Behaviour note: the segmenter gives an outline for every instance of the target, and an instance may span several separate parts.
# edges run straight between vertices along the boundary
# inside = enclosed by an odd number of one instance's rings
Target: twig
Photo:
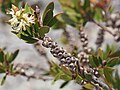
[[[34,68],[38,69],[47,73],[48,72],[50,71],[47,71],[47,70],[43,68],[38,68],[36,65],[36,67],[29,64],[23,64],[25,65],[19,64],[17,64],[14,69],[15,71],[16,72],[12,75],[20,75],[24,76],[28,78],[28,80],[32,78],[35,79],[41,79],[45,81],[46,80],[50,80],[46,78],[43,77],[46,75],[42,74],[38,74],[33,71],[33,73],[29,75],[29,74],[26,73],[30,70],[28,69],[34,69]]]
[[[109,84],[109,83],[102,74],[101,76],[109,88],[109,90],[112,90],[112,88]]]
[[[42,76],[37,76],[34,74],[29,76],[24,72],[17,71],[15,74],[17,75],[21,75],[22,76],[27,77],[28,82],[31,78],[36,79],[40,79],[44,81],[48,80],[52,80],[52,78],[45,78]]]
[[[79,59],[72,56],[67,53],[66,50],[65,50],[62,48],[58,47],[57,43],[53,42],[53,40],[49,37],[44,37],[42,41],[43,41],[42,44],[43,46],[47,48],[51,48],[51,54],[55,57],[60,61],[61,65],[63,65],[67,68],[70,69],[71,73],[72,71],[72,74],[76,73],[77,67],[80,67],[79,60],[78,62]],[[90,73],[97,76],[99,74],[94,73],[96,74]],[[80,72],[81,70],[79,70],[80,75],[81,73]],[[81,69],[83,70],[85,69]]]
[[[96,42],[97,48],[97,50],[101,47],[103,42],[104,42],[104,34],[105,36],[104,30],[100,30],[98,33],[98,34],[95,44]]]
[[[27,70],[31,68],[34,69],[38,69],[45,72],[49,72],[49,71],[43,68],[39,67],[37,66],[39,65],[35,66],[34,66],[30,64],[22,64],[18,63],[17,66],[16,64],[14,69],[16,69],[14,70],[21,69]]]
[[[48,58],[46,53],[44,49],[40,44],[39,42],[38,42],[34,44],[34,47],[39,54],[43,56],[44,56],[44,57],[46,60],[48,64],[49,65],[50,65],[50,61],[49,58]]]
[[[94,20],[92,20],[92,22],[100,27],[105,31],[112,35],[113,36],[115,35],[105,27],[99,23]]]
[[[74,45],[72,41],[70,33],[68,32],[66,28],[64,28],[64,30],[63,34],[65,35],[69,42],[70,46],[72,46],[73,48]]]
[[[97,83],[101,86],[107,89],[107,90],[111,90],[111,86],[110,88],[109,85],[99,80],[94,76],[92,78],[95,84],[96,83]]]

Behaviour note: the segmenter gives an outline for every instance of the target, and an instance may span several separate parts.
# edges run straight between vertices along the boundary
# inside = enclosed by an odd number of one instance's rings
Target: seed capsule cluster
[[[83,49],[84,51],[79,53],[78,56],[81,60],[81,62],[85,64],[89,62],[89,55],[88,55],[91,51],[90,47],[89,49],[88,46],[88,40],[87,36],[84,32],[83,30],[80,30],[79,34],[80,36],[80,40],[82,43]]]
[[[80,52],[78,55],[79,59],[80,57],[81,63],[85,64],[88,63],[89,63],[89,55],[84,52]]]
[[[116,42],[119,42],[120,40],[120,31],[116,31],[114,35],[114,38]]]
[[[97,39],[96,40],[97,49],[102,46],[102,44],[104,41],[104,37],[105,33],[104,30],[100,29],[102,30],[99,30]]]
[[[106,86],[102,84],[101,86],[101,81],[100,82],[98,78],[100,77],[100,76],[97,69],[95,68],[86,68],[81,66],[80,69],[80,75],[84,76],[83,77],[87,78],[86,76],[90,77],[89,78],[90,79],[91,76],[91,80],[82,80],[81,82],[81,86],[82,84],[83,86],[89,83],[93,83],[91,84],[94,85],[94,86],[97,90],[102,90],[100,89],[102,85],[103,86]]]
[[[86,75],[85,74],[93,75],[98,78],[99,78],[100,75],[97,68],[89,68],[91,67],[87,68],[82,66],[80,66],[79,71],[82,76]]]
[[[82,42],[83,49],[86,50],[87,49],[88,41],[87,35],[85,34],[83,30],[82,29],[79,33],[81,42]]]
[[[120,13],[115,13],[111,14],[109,18],[106,22],[106,27],[112,28],[114,31],[114,37],[116,42],[119,42],[120,40]]]
[[[52,49],[50,51],[52,55],[58,59],[59,59],[60,63],[60,65],[65,67],[69,69],[73,74],[73,76],[76,72],[77,69],[79,73],[79,74],[84,77],[87,75],[94,76],[99,78],[99,73],[97,69],[96,68],[92,68],[88,66],[88,67],[83,66],[84,64],[83,63],[79,63],[79,62],[78,58],[76,58],[72,56],[70,55],[72,54],[65,52],[67,51],[62,48],[60,46],[59,48],[56,42],[52,42],[54,41],[49,37],[44,37],[43,40],[42,45],[47,48],[48,48]],[[89,55],[85,52],[81,52],[82,55],[79,56],[83,56],[80,58],[84,58],[81,60],[85,61],[84,60],[86,61],[86,58],[87,59],[89,63]],[[83,82],[85,81],[81,82],[83,84],[87,83],[87,81]],[[92,83],[92,78],[91,81]]]
[[[93,68],[91,69],[94,76],[98,78],[100,77],[100,75],[97,68]]]
[[[51,52],[53,56],[60,60],[60,65],[62,65],[66,67],[67,68],[68,68],[73,72],[75,72],[77,67],[78,61],[78,59],[72,56],[70,55],[72,54],[65,52],[67,51],[62,48],[60,46],[59,48],[56,42],[52,42],[54,41],[49,37],[44,37],[43,40],[42,45],[47,48],[51,48],[50,52]]]

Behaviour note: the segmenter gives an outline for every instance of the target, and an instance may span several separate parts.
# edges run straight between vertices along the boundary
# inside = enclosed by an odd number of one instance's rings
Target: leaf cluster
[[[103,21],[104,19],[103,13],[101,12],[105,11],[101,8],[97,7],[93,4],[92,4],[90,0],[82,0],[84,1],[80,0],[66,0],[62,1],[64,0],[59,0],[60,3],[62,7],[64,12],[58,19],[61,23],[67,24],[77,28],[80,28],[80,25],[85,25],[88,21],[92,21],[94,19],[99,21]]]
[[[7,75],[10,75],[14,73],[13,65],[12,61],[13,62],[17,56],[19,52],[19,50],[16,50],[16,51],[12,53],[7,53],[9,52],[5,53],[1,48],[0,50],[0,74],[4,73],[5,75],[2,80],[1,83],[1,85],[5,83],[4,82],[6,78]]]

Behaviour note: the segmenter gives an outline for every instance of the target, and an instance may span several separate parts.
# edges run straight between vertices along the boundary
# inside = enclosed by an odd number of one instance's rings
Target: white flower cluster
[[[20,11],[16,6],[12,5],[12,8],[10,9],[11,10],[6,13],[12,15],[12,18],[8,21],[15,31],[16,30],[18,32],[21,30],[26,30],[26,26],[30,26],[30,25],[35,23],[35,19],[34,15],[27,13],[25,13],[25,9],[21,8]]]

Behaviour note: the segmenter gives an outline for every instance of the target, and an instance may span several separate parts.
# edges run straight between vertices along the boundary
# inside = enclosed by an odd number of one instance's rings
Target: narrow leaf
[[[94,61],[92,56],[90,56],[89,59],[90,59],[90,63],[92,66],[93,67],[97,67],[97,66]]]
[[[25,6],[25,13],[30,13],[31,15],[31,11],[29,5],[28,7],[28,3],[26,3]]]
[[[19,52],[19,50],[17,50],[10,56],[11,58],[9,60],[10,63],[15,60],[15,59],[17,56]]]
[[[114,82],[113,81],[112,74],[114,69],[113,69],[110,67],[104,67],[104,73],[106,80],[110,83]]]
[[[13,56],[14,54],[13,59],[15,59],[19,52],[19,50],[17,50],[13,53]]]
[[[74,21],[71,20],[68,15],[64,14],[61,15],[63,20],[64,20],[64,22],[74,27],[76,26],[74,22]]]
[[[25,40],[27,44],[28,43],[32,44],[38,41],[38,40],[33,38],[29,36],[25,36],[21,34],[20,38],[24,40],[24,42]]]
[[[60,88],[64,88],[69,82],[70,81],[66,81],[63,83],[62,84],[60,87]]]
[[[64,66],[61,66],[62,71],[66,74],[70,76],[72,75],[72,72]]]
[[[52,2],[48,4],[44,11],[42,20],[44,20],[45,17],[47,12],[49,11],[47,10],[49,10],[53,11],[54,7],[54,3]]]
[[[0,62],[3,63],[4,61],[4,53],[2,49],[0,49]]]
[[[84,0],[83,10],[84,8],[84,10],[89,8],[90,6],[90,0]]]
[[[107,62],[107,66],[112,67],[116,65],[119,65],[120,63],[120,58],[110,58],[112,59]]]
[[[6,74],[2,79],[1,84],[2,86],[4,84],[7,76]]]
[[[52,18],[51,19],[46,25],[50,27],[52,27],[56,22],[57,24],[58,19],[57,21],[57,16],[63,14],[61,13],[56,15]]]
[[[5,68],[4,67],[0,62],[0,73],[5,73]]]
[[[43,25],[47,25],[48,21],[49,23],[50,21],[53,17],[53,12],[50,8],[45,14],[43,17]]]
[[[120,51],[117,51],[115,52],[108,56],[111,58],[114,57],[120,57]]]

